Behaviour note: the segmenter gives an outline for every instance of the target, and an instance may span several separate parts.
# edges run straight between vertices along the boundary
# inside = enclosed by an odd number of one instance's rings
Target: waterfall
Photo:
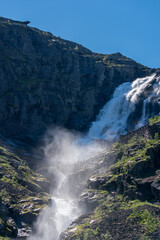
[[[160,110],[160,102],[159,104],[160,96],[160,77],[156,77],[156,74],[151,75],[151,76],[143,78],[139,78],[131,83],[130,82],[124,83],[117,87],[113,95],[112,99],[108,102],[106,104],[102,109],[99,114],[95,122],[93,122],[87,136],[88,139],[115,139],[121,134],[127,133],[127,124],[130,116],[135,110],[136,115],[136,108],[140,108],[139,102],[143,100],[143,105],[142,109],[137,109],[138,111],[141,110],[140,118],[133,127],[135,129],[141,126],[143,126],[151,115],[158,113]],[[147,113],[146,106],[150,103],[158,105],[157,112],[153,112]]]
[[[34,232],[28,238],[28,240],[58,240],[60,235],[81,213],[81,212],[76,203],[76,198],[72,188],[72,193],[70,193],[70,186],[66,185],[64,189],[63,186],[68,175],[73,174],[75,167],[82,165],[85,160],[98,153],[102,151],[103,147],[97,143],[93,143],[86,145],[80,145],[77,140],[80,137],[73,134],[66,130],[62,129],[55,129],[54,131],[50,130],[49,133],[49,141],[47,135],[46,140],[46,147],[45,145],[44,150],[49,166],[48,171],[54,171],[56,179],[57,185],[56,190],[51,185],[51,192],[52,202],[51,206],[45,208],[39,216],[34,226]]]
[[[53,141],[48,142],[46,143],[45,152],[47,158],[51,166],[62,166],[54,170],[61,172],[57,174],[59,183],[56,191],[54,190],[52,194],[52,206],[44,210],[36,222],[36,230],[34,234],[27,239],[30,240],[58,240],[61,232],[65,230],[80,213],[75,207],[77,207],[74,202],[71,196],[63,194],[60,190],[68,174],[72,174],[74,170],[74,166],[80,161],[81,162],[90,157],[102,151],[103,147],[99,145],[92,139],[116,139],[121,134],[125,134],[127,131],[127,125],[129,124],[129,120],[132,114],[137,114],[136,111],[140,112],[138,121],[136,117],[136,120],[132,127],[137,128],[145,124],[148,118],[153,114],[151,106],[152,105],[156,106],[156,112],[160,111],[160,78],[154,74],[150,76],[136,79],[133,83],[128,82],[124,83],[117,87],[112,97],[109,102],[107,102],[98,115],[96,121],[92,123],[88,133],[85,137],[78,137],[66,131],[60,130],[53,132]],[[69,170],[68,172],[67,165],[69,165]]]
[[[45,208],[39,216],[37,221],[35,224],[36,232],[27,239],[32,240],[58,240],[59,238],[60,233],[64,231],[75,218],[78,217],[78,211],[74,209],[74,201],[71,199],[66,198],[66,199],[59,194],[58,195],[58,190],[63,182],[62,180],[61,185],[60,183],[58,187],[57,192],[52,195],[52,203],[50,207]],[[64,177],[63,181],[66,178]]]

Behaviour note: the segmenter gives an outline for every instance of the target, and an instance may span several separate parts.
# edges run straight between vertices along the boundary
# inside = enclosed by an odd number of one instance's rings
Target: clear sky
[[[56,36],[79,43],[95,52],[102,53],[112,53],[119,52],[126,56],[131,58],[144,65],[155,68],[160,68],[160,0],[24,0],[0,0],[0,16],[10,18],[14,20],[30,20],[31,22],[30,26],[36,27],[46,31],[52,32]]]

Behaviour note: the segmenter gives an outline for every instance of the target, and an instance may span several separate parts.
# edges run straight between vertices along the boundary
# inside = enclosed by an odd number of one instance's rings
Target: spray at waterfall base
[[[86,160],[103,151],[105,147],[92,139],[97,139],[112,140],[118,139],[119,135],[127,133],[128,130],[132,129],[132,130],[144,125],[147,122],[148,118],[160,112],[160,105],[159,101],[160,97],[160,77],[156,77],[156,74],[153,75],[149,77],[136,79],[133,83],[123,83],[116,89],[111,100],[105,105],[98,116],[96,121],[92,123],[91,127],[87,135],[83,137],[76,136],[65,130],[54,130],[50,135],[50,140],[46,142],[44,150],[47,161],[49,164],[49,171],[55,172],[56,190],[51,185],[52,201],[52,205],[50,208],[46,208],[38,219],[35,225],[36,232],[28,240],[33,240],[44,239],[49,240],[58,240],[60,235],[81,213],[74,200],[82,190],[76,188],[82,180],[80,176],[78,180],[74,178],[74,172],[82,167],[82,166]],[[94,172],[85,172],[85,178],[89,177]]]

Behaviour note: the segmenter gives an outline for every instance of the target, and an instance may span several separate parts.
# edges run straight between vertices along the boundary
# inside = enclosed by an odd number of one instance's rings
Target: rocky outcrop
[[[45,207],[51,203],[51,199],[49,193],[50,189],[50,185],[48,181],[41,175],[31,170],[25,161],[20,158],[12,152],[5,147],[0,146],[0,238],[8,239],[6,237],[23,237],[23,239],[28,236],[31,231],[31,226],[36,219],[38,215],[42,210]]]
[[[5,23],[12,24],[10,23],[19,24],[26,25],[30,24],[30,21],[17,21],[9,19],[8,19],[1,17],[0,16],[0,21],[1,23]]]
[[[25,139],[38,138],[49,126],[59,125],[78,130],[86,129],[102,107],[110,98],[115,88],[120,84],[127,81],[131,81],[136,78],[148,75],[152,70],[139,64],[132,60],[118,53],[112,54],[98,54],[94,53],[80,45],[73,42],[67,41],[55,36],[48,32],[41,31],[5,18],[0,18],[0,86],[1,90],[0,103],[0,132],[4,134],[9,134],[15,137],[20,137]]]
[[[112,151],[109,156],[106,152],[106,157],[103,157],[103,163],[107,162],[99,167],[89,179],[86,184],[86,188],[81,195],[79,201],[79,205],[83,210],[85,214],[72,223],[68,229],[63,233],[61,235],[61,240],[104,239],[121,240],[136,239],[146,239],[155,240],[160,239],[160,224],[159,220],[160,214],[160,163],[159,158],[160,154],[159,121],[149,126],[139,130],[135,131],[127,136],[121,138],[117,143],[112,146]],[[114,161],[111,163],[112,156]]]

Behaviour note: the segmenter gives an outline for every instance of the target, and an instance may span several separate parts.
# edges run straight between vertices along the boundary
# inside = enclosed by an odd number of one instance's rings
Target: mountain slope
[[[8,145],[3,145],[1,141],[0,150],[0,239],[9,239],[6,237],[23,237],[23,240],[31,231],[31,226],[36,219],[39,214],[42,210],[47,205],[51,204],[51,199],[49,193],[50,189],[50,185],[49,181],[39,174],[30,169],[25,160],[20,158],[13,152],[9,150]]]
[[[99,240],[103,239],[118,240],[127,240],[131,239],[140,240],[156,240],[160,239],[160,206],[159,202],[160,198],[160,163],[159,159],[160,151],[160,118],[155,118],[155,121],[151,121],[153,125],[144,127],[132,133],[132,137],[130,134],[123,137],[112,147],[112,151],[108,155],[108,151],[101,156],[101,163],[99,168],[89,179],[86,183],[86,188],[82,194],[79,201],[79,205],[85,209],[85,215],[80,217],[75,221],[71,225],[61,236],[61,239],[70,240],[85,240],[95,239]]]
[[[0,87],[1,91],[0,102],[0,132],[22,138],[36,138],[40,135],[50,126],[59,125],[78,130],[86,129],[102,107],[110,98],[115,88],[123,82],[134,80],[136,78],[148,75],[152,70],[118,53],[112,54],[100,54],[94,53],[80,45],[54,36],[48,32],[41,31],[35,28],[30,27],[22,23],[17,22],[4,18],[0,18]]]

